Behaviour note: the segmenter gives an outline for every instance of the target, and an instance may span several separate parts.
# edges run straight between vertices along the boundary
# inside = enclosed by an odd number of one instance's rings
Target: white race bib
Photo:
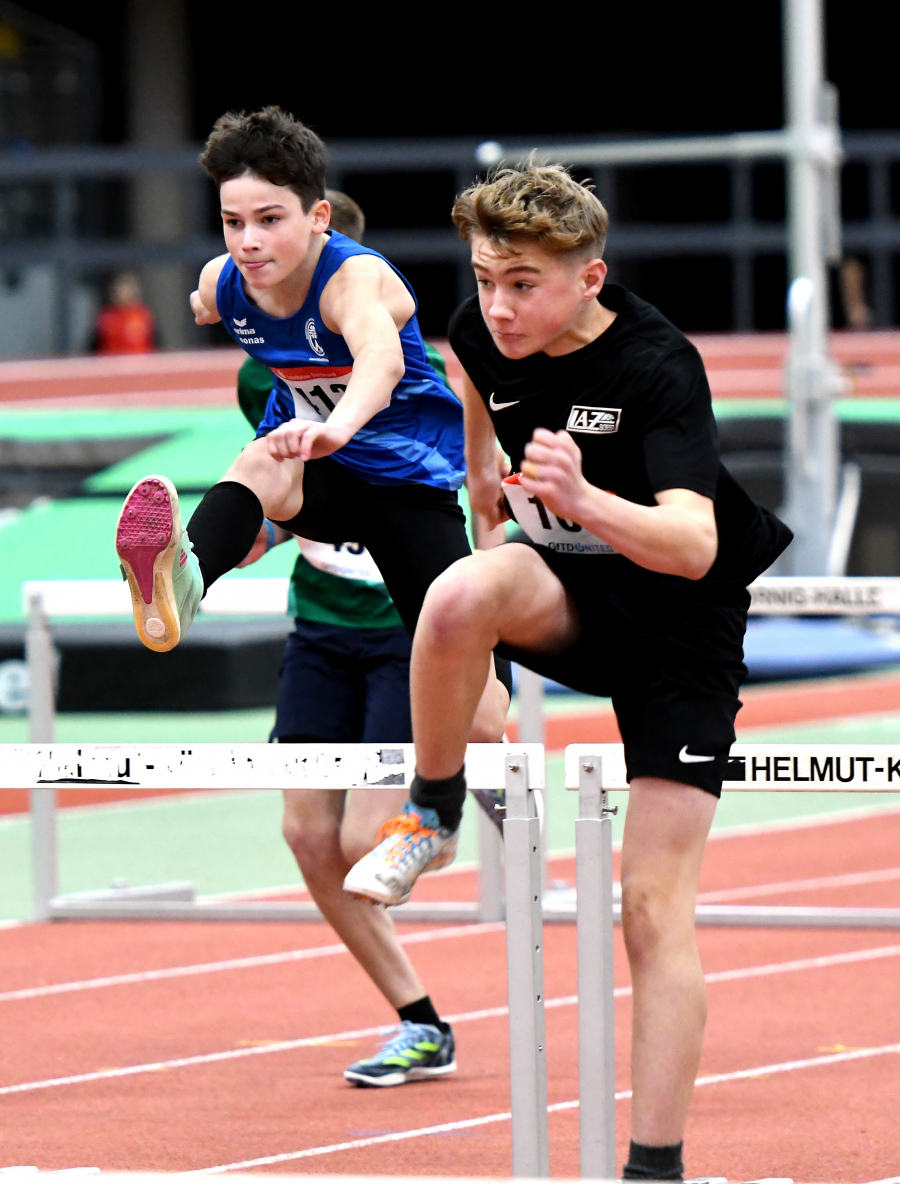
[[[532,541],[558,553],[578,555],[609,555],[618,553],[613,547],[578,524],[564,520],[549,512],[539,498],[530,494],[519,484],[517,474],[503,480],[503,491],[518,523]]]
[[[339,577],[360,580],[370,583],[383,583],[382,575],[368,552],[361,544],[354,542],[345,542],[338,544],[322,543],[298,537],[297,541],[304,558],[313,566],[322,571]]]
[[[352,370],[351,366],[335,367],[309,366],[285,369],[273,368],[273,373],[284,381],[293,393],[296,418],[302,420],[324,422],[340,401],[346,389]]]

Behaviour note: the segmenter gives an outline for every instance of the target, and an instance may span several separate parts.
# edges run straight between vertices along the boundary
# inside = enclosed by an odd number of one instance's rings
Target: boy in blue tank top
[[[149,476],[138,482],[127,497],[117,526],[117,552],[130,587],[138,635],[148,648],[163,652],[173,648],[190,625],[207,588],[249,554],[265,517],[304,538],[333,543],[356,539],[370,552],[410,635],[432,580],[471,551],[456,493],[464,478],[462,408],[426,359],[411,287],[387,259],[329,228],[330,207],[325,198],[326,147],[315,133],[276,107],[249,114],[227,114],[218,120],[199,160],[219,188],[227,253],[206,264],[190,302],[198,324],[222,323],[244,350],[272,369],[275,385],[258,438],[245,448],[219,483],[207,492],[183,531],[175,488],[164,476]],[[453,861],[460,818],[410,808],[397,825],[410,852],[427,846],[434,855],[433,869]],[[491,669],[471,739],[488,741],[502,738],[508,694]]]

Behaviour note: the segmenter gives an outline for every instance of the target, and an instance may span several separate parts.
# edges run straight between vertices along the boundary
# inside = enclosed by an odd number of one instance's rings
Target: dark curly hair
[[[300,198],[304,211],[308,212],[314,202],[324,198],[327,155],[324,143],[315,132],[278,106],[270,106],[255,112],[229,112],[218,118],[198,161],[217,185],[250,172],[275,184],[288,187]]]

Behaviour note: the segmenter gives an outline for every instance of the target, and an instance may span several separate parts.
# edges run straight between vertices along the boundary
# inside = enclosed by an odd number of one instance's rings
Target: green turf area
[[[11,622],[24,619],[21,600],[21,584],[27,580],[82,579],[120,579],[118,559],[114,547],[115,526],[121,506],[120,499],[103,497],[40,502],[0,527],[0,565],[3,575],[0,585],[0,621]],[[226,579],[237,579],[288,576],[296,560],[297,550],[292,544],[277,547],[252,567],[229,573]],[[199,500],[198,496],[184,496],[180,501],[182,518],[186,522]]]
[[[893,423],[900,422],[900,399],[888,398],[854,398],[837,400],[834,405],[836,416],[840,422],[878,422]],[[784,417],[787,412],[787,402],[779,398],[735,398],[714,400],[713,406],[716,419],[751,418],[767,418]]]

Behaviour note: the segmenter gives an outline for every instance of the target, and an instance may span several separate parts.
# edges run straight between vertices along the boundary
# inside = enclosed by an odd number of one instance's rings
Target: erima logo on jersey
[[[313,318],[309,318],[305,326],[305,334],[311,349],[317,356],[324,357],[324,350],[318,340],[316,326]]]
[[[234,332],[238,336],[240,344],[244,345],[265,343],[265,339],[260,336],[256,336],[257,331],[253,328],[246,328],[247,322],[247,318],[240,320],[237,318],[233,318],[234,326]]]
[[[566,427],[568,431],[581,432],[593,434],[610,434],[618,432],[621,414],[621,408],[602,408],[579,406],[572,406]]]

